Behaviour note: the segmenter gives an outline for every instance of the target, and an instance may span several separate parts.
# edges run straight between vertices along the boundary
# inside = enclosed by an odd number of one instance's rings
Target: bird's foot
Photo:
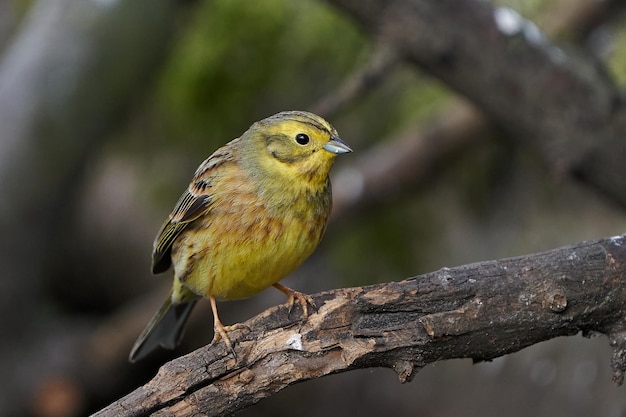
[[[287,287],[277,283],[273,285],[274,287],[285,294],[288,298],[287,302],[288,304],[288,310],[290,314],[296,299],[298,300],[302,307],[303,311],[304,318],[308,318],[308,307],[309,305],[315,309],[316,306],[313,300],[309,295],[299,292]]]

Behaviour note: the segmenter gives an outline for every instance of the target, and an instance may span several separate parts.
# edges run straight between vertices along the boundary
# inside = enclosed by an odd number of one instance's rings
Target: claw
[[[217,310],[216,302],[214,297],[210,297],[211,307],[213,312],[214,320],[214,337],[211,343],[217,343],[221,338],[225,342],[228,347],[235,358],[235,360],[238,360],[233,344],[227,333],[235,330],[245,329],[250,330],[250,328],[243,324],[239,323],[229,326],[224,326],[220,320],[218,315]]]
[[[288,304],[288,310],[290,314],[296,299],[298,300],[302,307],[304,317],[308,319],[308,305],[310,305],[314,308],[316,307],[312,297],[303,293],[294,290],[282,285],[278,283],[272,285],[277,289],[285,294],[288,298],[287,302]]]

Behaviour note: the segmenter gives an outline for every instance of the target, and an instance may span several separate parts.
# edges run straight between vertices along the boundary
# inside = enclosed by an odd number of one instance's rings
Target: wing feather
[[[152,271],[156,274],[166,271],[170,267],[171,263],[170,253],[172,244],[178,235],[186,228],[188,224],[202,215],[210,211],[213,199],[207,194],[196,195],[187,189],[179,200],[169,218],[163,225],[154,243],[152,258]]]
[[[199,166],[189,187],[181,196],[166,222],[162,226],[154,243],[152,257],[152,270],[154,274],[166,271],[172,263],[170,255],[173,242],[187,226],[187,225],[201,216],[209,213],[215,202],[214,194],[212,189],[217,169],[225,163],[232,160],[232,154],[228,146],[219,149]]]

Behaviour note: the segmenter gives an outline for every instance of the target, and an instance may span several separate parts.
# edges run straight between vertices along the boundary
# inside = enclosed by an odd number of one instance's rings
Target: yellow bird
[[[315,250],[323,236],[331,208],[332,199],[329,172],[337,155],[353,151],[339,137],[335,129],[321,117],[304,111],[285,111],[256,122],[241,136],[218,149],[198,167],[191,182],[155,239],[152,257],[152,271],[156,274],[166,271],[173,265],[174,281],[168,297],[140,335],[129,356],[131,362],[141,359],[159,346],[172,349],[179,345],[184,324],[197,300],[202,297],[210,299],[214,318],[215,340],[222,338],[232,350],[232,344],[227,334],[234,326],[225,327],[218,317],[216,299],[230,300],[249,297],[272,285],[287,295],[290,307],[296,298],[302,304],[304,316],[308,316],[307,303],[312,303],[310,297],[281,285],[277,282],[292,272]]]

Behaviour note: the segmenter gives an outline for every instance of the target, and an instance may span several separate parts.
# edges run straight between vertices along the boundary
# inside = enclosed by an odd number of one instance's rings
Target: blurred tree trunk
[[[7,42],[15,28],[17,24],[17,16],[16,5],[14,1],[8,0],[0,0],[0,54],[1,54]]]
[[[125,115],[156,72],[166,53],[185,2],[170,0],[111,1],[41,0],[34,4],[15,36],[6,47],[0,63],[0,188],[2,195],[0,206],[0,261],[3,277],[0,281],[0,327],[3,331],[0,358],[3,377],[0,381],[0,414],[9,415],[22,411],[24,395],[36,373],[19,367],[40,367],[48,359],[33,352],[46,346],[46,312],[50,307],[41,295],[47,266],[63,239],[65,226],[73,207],[75,192],[94,152],[123,121]],[[33,356],[23,350],[23,346],[32,346]]]
[[[373,38],[383,39],[406,60],[417,65],[472,101],[496,123],[510,131],[515,137],[539,151],[550,170],[557,176],[573,175],[621,205],[626,207],[626,177],[621,175],[626,147],[623,137],[626,130],[626,107],[621,93],[602,64],[584,51],[561,47],[551,42],[532,22],[525,19],[512,9],[479,0],[413,0],[326,0],[347,13]],[[611,7],[611,2],[605,2],[605,7]]]

